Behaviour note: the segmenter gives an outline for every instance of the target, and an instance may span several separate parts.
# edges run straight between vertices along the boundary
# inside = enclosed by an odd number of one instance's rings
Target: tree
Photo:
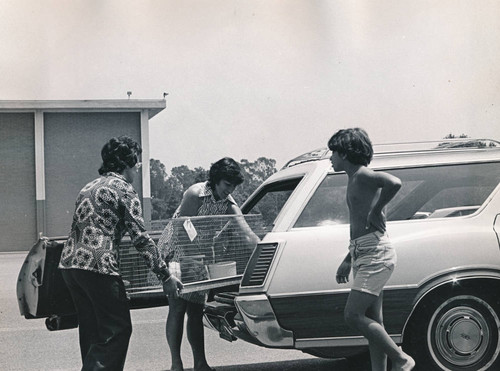
[[[183,191],[187,190],[191,185],[199,182],[207,180],[208,175],[207,171],[200,167],[198,167],[193,170],[189,169],[186,165],[183,165],[172,168],[171,173],[171,177],[177,178],[182,186]]]
[[[184,192],[193,184],[208,180],[208,171],[201,167],[197,167],[193,170],[184,165],[174,167],[168,176],[164,165],[159,160],[151,159],[150,162],[152,206],[152,220],[159,220],[171,218],[177,208],[180,204]],[[233,197],[240,206],[255,190],[263,181],[276,172],[276,161],[265,157],[261,157],[253,162],[243,159],[239,163],[246,180],[233,191]]]
[[[152,217],[153,220],[156,220],[164,218],[168,215],[167,206],[165,201],[168,196],[168,190],[166,181],[167,179],[167,175],[165,166],[158,160],[150,159],[150,177],[151,189]]]
[[[167,174],[165,166],[158,160],[150,159],[150,174],[151,192],[152,198],[162,199],[165,197],[166,187]]]
[[[464,138],[468,138],[468,135],[464,134],[462,134],[458,136],[455,135],[451,133],[447,135],[442,139],[449,139]]]
[[[183,165],[172,169],[172,175],[168,176],[165,166],[158,160],[154,159],[150,159],[150,176],[151,188],[152,220],[158,220],[171,218],[176,209],[180,203],[183,193],[187,188],[184,186],[197,178],[199,171],[194,175],[192,170]]]
[[[259,157],[255,162],[250,162],[246,159],[242,159],[239,164],[243,171],[245,180],[241,185],[239,185],[233,193],[233,196],[238,204],[241,205],[255,190],[258,186],[270,176],[276,172],[276,167],[275,169],[276,160],[263,157]]]

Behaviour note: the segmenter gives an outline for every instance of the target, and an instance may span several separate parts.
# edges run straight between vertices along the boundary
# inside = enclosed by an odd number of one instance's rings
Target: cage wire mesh
[[[227,215],[192,217],[184,217],[152,222],[151,236],[160,249],[162,256],[168,264],[171,272],[180,278],[188,291],[196,291],[197,284],[208,281],[223,280],[230,277],[237,277],[243,274],[251,254],[255,248],[255,244],[250,243],[245,232],[249,228],[261,239],[266,232],[262,215],[257,214],[249,215]],[[162,285],[156,276],[146,265],[143,259],[129,240],[125,240],[121,243],[119,261],[120,269],[123,280],[127,282],[127,289],[128,293],[151,291],[161,289]]]

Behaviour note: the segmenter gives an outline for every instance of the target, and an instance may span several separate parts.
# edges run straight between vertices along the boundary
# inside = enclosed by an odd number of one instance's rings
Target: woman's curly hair
[[[347,158],[351,163],[367,166],[371,161],[373,157],[373,147],[366,131],[360,128],[352,128],[348,129],[344,129],[340,130],[331,137],[328,143],[329,150],[336,151],[340,154],[345,154]]]
[[[240,167],[237,162],[233,158],[225,157],[220,160],[216,162],[210,167],[209,174],[209,183],[212,188],[222,180],[225,180],[236,186],[244,182],[244,176]]]
[[[103,163],[102,164],[98,171],[100,175],[110,172],[120,173],[126,168],[135,166],[138,161],[138,156],[141,154],[142,150],[139,144],[131,138],[127,136],[112,137],[103,147],[101,151],[101,155]]]

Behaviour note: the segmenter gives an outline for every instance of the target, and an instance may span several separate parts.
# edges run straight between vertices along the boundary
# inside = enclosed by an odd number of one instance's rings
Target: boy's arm
[[[372,208],[367,217],[367,223],[366,228],[368,229],[371,224],[377,229],[383,232],[385,231],[385,218],[382,212],[385,206],[389,203],[399,190],[402,184],[400,179],[388,173],[382,172],[373,172],[372,176],[376,186],[381,189],[381,191],[378,200]]]
[[[351,269],[351,258],[350,253],[348,253],[340,265],[337,271],[336,278],[337,283],[341,284],[342,283],[347,283],[349,280],[349,276]]]

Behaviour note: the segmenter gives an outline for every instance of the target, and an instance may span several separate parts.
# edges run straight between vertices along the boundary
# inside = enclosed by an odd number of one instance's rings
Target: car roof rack
[[[500,149],[500,142],[492,139],[453,138],[433,141],[407,142],[374,144],[374,156],[396,154],[415,153],[434,152],[456,150],[487,149]],[[303,154],[287,162],[282,169],[291,167],[303,163],[325,159],[331,157],[331,152],[326,146]]]
[[[430,141],[410,142],[374,144],[374,154],[377,155],[383,154],[406,153],[433,152],[447,150],[460,150],[477,149],[500,148],[500,142],[495,140],[479,138],[478,139],[468,138],[454,138],[450,139],[446,139]]]

